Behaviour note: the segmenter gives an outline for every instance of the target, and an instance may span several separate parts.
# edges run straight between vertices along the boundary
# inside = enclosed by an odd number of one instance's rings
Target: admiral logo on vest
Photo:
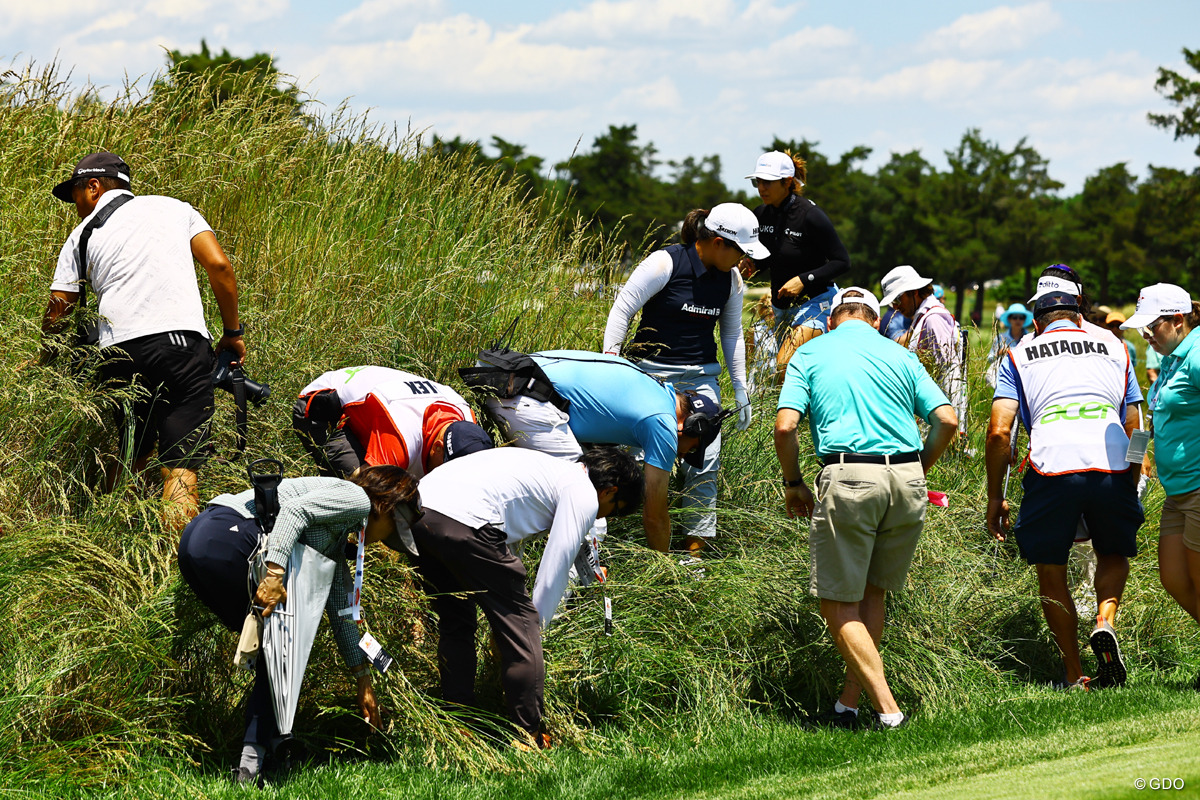
[[[718,317],[721,313],[722,309],[718,308],[708,308],[691,304],[685,302],[680,308],[684,312],[705,316]]]
[[[1040,358],[1064,355],[1080,355],[1096,353],[1096,354],[1109,355],[1106,345],[1100,342],[1088,341],[1061,341],[1053,340],[1047,343],[1035,344],[1025,347],[1025,357],[1031,361]]]

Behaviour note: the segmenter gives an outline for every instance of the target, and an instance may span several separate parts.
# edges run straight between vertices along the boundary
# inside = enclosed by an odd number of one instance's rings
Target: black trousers
[[[477,627],[476,604],[482,609],[492,631],[501,658],[501,680],[510,716],[518,726],[534,734],[540,732],[543,714],[544,663],[538,614],[526,589],[527,572],[523,564],[506,546],[506,533],[489,525],[475,530],[430,509],[412,529],[419,553],[418,569],[430,594],[439,623],[439,663],[443,700],[470,706],[475,702],[476,649],[474,640]],[[471,593],[466,597],[452,597],[452,593]]]
[[[302,444],[312,457],[324,476],[346,478],[359,468],[365,465],[366,448],[353,433],[344,426],[336,428],[330,433],[330,422],[310,418],[308,414],[308,398],[300,396],[293,406],[293,429]]]
[[[251,600],[248,582],[248,561],[257,546],[260,530],[254,519],[246,519],[232,509],[221,506],[209,506],[186,526],[181,536],[178,553],[181,574],[200,599],[229,630],[240,633]],[[259,657],[256,664],[255,680],[246,708],[246,730],[244,742],[270,748],[278,733],[265,658]]]

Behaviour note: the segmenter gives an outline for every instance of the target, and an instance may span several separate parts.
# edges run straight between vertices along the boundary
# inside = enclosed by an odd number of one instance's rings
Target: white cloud
[[[993,55],[1022,49],[1035,39],[1059,27],[1063,20],[1046,0],[1015,7],[1003,5],[981,13],[963,15],[949,25],[941,28],[926,36],[922,43],[922,48],[935,52],[957,52],[982,55]]]
[[[739,33],[761,33],[776,29],[795,13],[800,5],[795,3],[781,7],[773,0],[753,0],[744,7],[732,0],[595,0],[582,8],[565,12],[534,25],[531,35],[538,40],[578,40],[582,39],[619,40],[647,35],[656,38],[659,47],[666,47],[673,40],[692,38],[696,34],[728,36],[731,40]]]
[[[681,110],[684,104],[674,80],[665,76],[655,81],[636,85],[624,89],[608,104],[608,108],[652,113],[675,112]]]
[[[367,89],[388,95],[439,92],[450,92],[462,98],[477,98],[481,95],[533,95],[550,92],[573,93],[603,84],[609,87],[638,75],[638,60],[596,46],[574,47],[563,44],[539,44],[526,41],[527,26],[497,31],[485,21],[466,15],[458,15],[441,21],[419,24],[408,39],[327,47],[308,62],[309,71],[321,74],[335,94],[358,94]],[[553,98],[539,98],[539,102],[553,102]]]
[[[144,14],[151,15],[165,20],[195,23],[218,19],[226,23],[247,24],[278,18],[289,10],[289,0],[149,0],[140,11]]]
[[[336,33],[350,33],[354,32],[371,33],[379,31],[379,26],[384,24],[393,29],[398,26],[406,26],[419,18],[427,18],[441,11],[444,5],[441,0],[365,0],[360,5],[341,15],[334,21],[333,28]]]

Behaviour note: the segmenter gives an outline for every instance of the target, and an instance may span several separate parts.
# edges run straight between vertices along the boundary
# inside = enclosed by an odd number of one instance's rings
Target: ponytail
[[[798,155],[790,153],[786,154],[792,159],[795,171],[791,187],[791,194],[802,195],[804,186],[807,182],[807,167],[805,159]]]
[[[687,214],[681,226],[680,237],[681,243],[687,246],[692,246],[699,240],[707,240],[713,238],[717,235],[707,228],[704,223],[710,213],[708,209],[695,209]]]
[[[1193,301],[1190,313],[1184,315],[1186,324],[1190,329],[1194,329],[1200,327],[1200,302]]]

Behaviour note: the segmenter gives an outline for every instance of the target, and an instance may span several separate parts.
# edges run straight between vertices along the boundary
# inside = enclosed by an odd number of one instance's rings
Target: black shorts
[[[1080,517],[1086,522],[1096,554],[1132,557],[1137,554],[1136,535],[1144,520],[1144,513],[1137,496],[1136,484],[1130,472],[1112,473],[1093,471],[1044,476],[1029,468],[1023,480],[1024,495],[1014,532],[1023,557],[1031,564],[1066,565]]]
[[[132,408],[135,419],[134,458],[146,457],[157,446],[159,459],[164,467],[197,470],[208,458],[210,425],[214,403],[212,379],[214,356],[209,339],[192,331],[177,331],[144,336],[104,348],[101,375],[106,387],[117,388],[134,384],[138,390]],[[116,415],[119,426],[125,427],[124,404],[118,404]]]

